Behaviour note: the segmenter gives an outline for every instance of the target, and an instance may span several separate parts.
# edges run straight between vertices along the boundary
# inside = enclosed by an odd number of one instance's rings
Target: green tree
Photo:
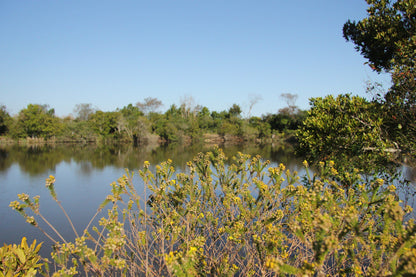
[[[200,132],[198,124],[197,118],[191,113],[186,112],[186,106],[182,105],[178,108],[174,103],[163,115],[157,116],[153,116],[154,120],[152,120],[152,128],[156,134],[160,136],[164,140],[168,142],[172,142],[181,141],[188,138],[197,138]]]
[[[182,109],[174,104],[172,104],[169,109],[165,112],[165,117],[170,120],[176,120],[182,117]]]
[[[78,141],[87,142],[87,141],[91,142],[96,140],[97,136],[97,135],[94,131],[92,125],[90,121],[76,120],[71,119],[73,118],[64,118],[63,123],[65,127],[63,137],[61,137],[61,140]]]
[[[340,95],[335,98],[331,95],[324,98],[314,98],[310,99],[311,109],[307,112],[307,116],[301,127],[297,132],[297,137],[299,141],[299,150],[313,160],[333,159],[340,164],[344,163],[353,165],[352,160],[362,161],[364,163],[368,162],[370,158],[376,158],[384,155],[388,153],[383,150],[393,145],[386,140],[382,130],[383,118],[377,113],[378,105],[367,101],[363,98],[358,96]]]
[[[18,116],[15,134],[19,137],[37,137],[48,138],[59,135],[61,132],[63,127],[58,118],[54,114],[54,109],[49,109],[48,105],[29,104],[26,109],[21,110]]]
[[[179,140],[180,131],[178,129],[175,125],[173,121],[169,121],[169,120],[162,116],[158,120],[154,122],[153,127],[154,132],[162,139],[167,142],[175,142]]]
[[[270,137],[271,133],[271,128],[269,123],[265,122],[259,117],[254,117],[254,116],[250,118],[249,119],[249,126],[254,127],[257,132],[257,137],[259,138],[263,138]]]
[[[387,0],[366,0],[369,5],[367,11],[369,16],[358,22],[348,20],[344,25],[343,30],[344,37],[348,40],[351,40],[356,46],[357,51],[360,51],[363,56],[368,59],[371,67],[378,71],[387,70],[385,71],[394,70],[395,66],[407,64],[413,66],[415,62],[414,57],[414,51],[410,51],[402,52],[405,50],[416,49],[415,31],[416,23],[416,2],[413,0],[399,0],[395,1]]]
[[[133,142],[137,142],[141,141],[149,134],[150,130],[150,124],[147,118],[144,117],[144,113],[136,106],[130,104],[117,111],[119,111],[121,115],[118,119],[118,129],[123,132],[125,132],[129,140],[133,140]]]
[[[380,110],[384,115],[384,128],[390,139],[398,143],[401,148],[415,151],[416,147],[414,140],[416,133],[416,48],[416,0],[399,0],[395,1],[385,0],[366,0],[369,5],[367,10],[368,16],[359,22],[349,21],[345,24],[343,29],[344,37],[354,43],[358,51],[367,59],[371,68],[378,72],[385,71],[391,73],[393,86],[383,95],[375,99],[383,106]]]
[[[119,129],[118,128],[118,121],[120,114],[119,112],[109,112],[97,111],[89,117],[89,121],[90,121],[95,132],[99,135],[103,137],[105,137],[114,136]]]
[[[6,135],[9,130],[10,124],[12,119],[11,118],[4,105],[0,105],[0,135]]]
[[[198,114],[197,113],[198,123],[201,129],[206,130],[208,130],[213,127],[213,123],[214,123],[209,110],[207,107],[202,107]]]
[[[297,130],[302,123],[306,116],[306,111],[297,110],[295,114],[290,113],[288,108],[279,109],[279,111],[277,114],[268,114],[263,116],[263,121],[269,124],[272,130],[276,130],[280,132],[285,132]]]
[[[241,109],[239,105],[235,104],[233,104],[231,108],[230,106],[228,113],[229,113],[229,117],[240,117],[241,115],[242,110]]]
[[[133,121],[137,119],[139,117],[144,115],[144,114],[139,108],[134,106],[131,103],[119,110],[123,117],[129,120],[129,121]]]
[[[284,132],[288,130],[293,130],[297,129],[298,125],[298,122],[294,120],[292,116],[288,115],[289,114],[278,112],[280,113],[274,114],[270,114],[263,116],[263,120],[268,123],[271,127],[272,130],[277,130],[280,132]]]

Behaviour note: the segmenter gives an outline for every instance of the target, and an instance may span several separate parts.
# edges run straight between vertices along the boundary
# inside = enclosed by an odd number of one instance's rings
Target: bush
[[[378,112],[379,107],[375,103],[371,103],[358,96],[351,96],[347,94],[334,97],[330,95],[323,98],[313,98],[310,100],[311,108],[308,112],[302,126],[297,132],[297,137],[299,141],[301,151],[314,159],[322,159],[325,157],[337,157],[344,155],[353,156],[359,158],[371,149],[378,150],[382,150],[386,148],[392,147],[392,144],[384,139],[383,132],[381,128],[383,121]]]
[[[42,243],[36,245],[36,240],[29,246],[27,243],[26,237],[22,237],[21,244],[5,245],[0,248],[0,276],[29,276],[27,277],[36,276],[37,272],[43,273],[42,267],[48,264],[41,262],[42,258],[38,254],[41,247]]]
[[[272,167],[258,156],[239,154],[228,165],[224,154],[219,148],[205,154],[201,153],[188,163],[186,172],[176,173],[169,160],[156,166],[153,171],[147,161],[139,173],[151,195],[141,199],[133,184],[133,174],[129,172],[112,184],[112,192],[100,206],[99,211],[109,204],[108,215],[99,221],[99,226],[88,228],[73,242],[56,242],[52,256],[61,270],[56,274],[91,274],[103,276],[125,275],[190,276],[201,275],[220,276],[266,276],[276,274],[286,274],[304,276],[344,275],[355,276],[397,276],[405,273],[416,274],[416,226],[412,220],[405,220],[405,215],[411,211],[410,207],[402,208],[395,192],[395,186],[378,178],[363,178],[355,171],[349,173],[349,185],[347,190],[335,181],[338,174],[333,162],[321,163],[313,176],[305,161],[306,175],[301,179],[296,172],[291,172],[282,165]],[[11,202],[11,206],[22,214],[28,222],[39,227],[35,218],[28,215],[25,210],[30,209],[43,220],[39,210],[39,198],[30,199],[26,194],[20,194],[20,201]],[[53,197],[57,200],[54,185],[55,180],[52,176],[45,182]]]

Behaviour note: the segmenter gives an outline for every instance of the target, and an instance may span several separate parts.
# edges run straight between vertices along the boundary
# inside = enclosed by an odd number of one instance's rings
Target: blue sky
[[[390,77],[372,72],[351,42],[346,42],[342,35],[342,26],[348,19],[359,20],[366,16],[367,3],[363,0],[250,0],[151,0],[143,1],[123,0],[117,1],[97,0],[12,1],[0,0],[0,104],[5,105],[11,114],[16,114],[30,103],[49,104],[59,116],[69,115],[77,103],[91,103],[94,107],[108,112],[151,96],[160,99],[164,105],[161,111],[165,110],[172,104],[180,104],[181,99],[192,97],[195,103],[217,111],[226,110],[236,102],[247,113],[250,99],[262,97],[252,110],[252,115],[274,113],[286,105],[280,95],[284,93],[298,94],[297,105],[304,110],[309,108],[309,98],[331,94],[350,93],[365,96],[365,84],[367,80],[388,83]]]

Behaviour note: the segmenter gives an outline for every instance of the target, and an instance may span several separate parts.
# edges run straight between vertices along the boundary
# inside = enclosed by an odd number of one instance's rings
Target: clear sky
[[[368,80],[388,83],[389,77],[372,72],[351,42],[346,42],[342,35],[342,26],[348,19],[359,20],[365,17],[367,4],[364,0],[148,0],[94,0],[12,1],[0,0],[0,103],[6,106],[9,113],[16,114],[30,103],[47,104],[60,116],[69,115],[78,103],[91,103],[95,107],[104,111],[111,111],[129,104],[134,104],[148,97],[158,98],[164,105],[161,111],[166,110],[172,104],[179,104],[182,98],[192,96],[195,103],[216,111],[226,110],[236,102],[246,113],[251,99],[258,97],[262,99],[253,108],[252,115],[274,113],[286,105],[280,96],[284,92],[298,95],[297,105],[304,110],[309,108],[309,98],[331,94],[350,93],[365,96],[365,84]]]

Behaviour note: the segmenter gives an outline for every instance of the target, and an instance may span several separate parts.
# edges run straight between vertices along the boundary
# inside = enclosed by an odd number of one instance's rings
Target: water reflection
[[[76,174],[89,175],[98,170],[102,170],[108,167],[119,169],[124,169],[135,170],[141,167],[145,161],[149,161],[153,166],[169,159],[173,160],[173,165],[180,171],[184,169],[187,162],[192,160],[198,152],[206,152],[212,150],[214,146],[201,144],[187,145],[174,144],[166,145],[146,145],[134,146],[129,144],[115,145],[61,144],[55,145],[42,145],[26,147],[17,145],[7,146],[0,146],[0,173],[6,172],[14,165],[18,165],[20,171],[32,177],[43,176],[49,172],[56,172],[56,166],[62,163],[74,163],[78,165]],[[304,158],[295,155],[293,147],[289,145],[262,145],[244,144],[242,145],[223,145],[222,147],[226,156],[230,158],[234,156],[239,152],[252,155],[259,155],[264,159],[270,160],[273,163],[282,163],[292,170],[302,171],[302,162]],[[401,171],[404,179],[415,185],[416,183],[416,167],[404,166],[400,166],[389,164],[390,171],[393,172]]]
[[[416,183],[416,167],[412,167],[404,166],[404,169],[403,169],[405,180],[410,181],[408,182]]]
[[[17,145],[0,147],[0,172],[6,171],[14,164],[18,164],[21,171],[32,176],[44,175],[46,172],[55,171],[57,165],[63,162],[74,162],[80,165],[82,174],[89,174],[95,170],[99,170],[109,166],[120,168],[136,169],[141,167],[144,161],[148,161],[152,164],[158,164],[168,159],[172,159],[174,165],[179,169],[184,168],[187,162],[193,159],[196,154],[200,152],[212,151],[213,145],[204,145],[198,144],[189,146],[172,144],[163,146],[153,145],[138,146],[128,145],[91,145],[69,144],[60,144],[58,145],[45,145],[25,147]],[[253,145],[228,145],[223,148],[227,157],[231,157],[240,152],[252,155],[259,155],[266,159],[276,162],[283,163],[289,167],[295,166],[301,163],[302,159],[297,157],[293,153],[293,149],[289,146],[279,146],[267,145],[263,146]]]
[[[144,161],[149,161],[153,166],[171,158],[178,172],[184,169],[188,161],[192,160],[197,153],[212,150],[213,145],[169,145],[163,146],[101,145],[60,144],[25,147],[16,145],[10,146],[0,146],[0,223],[0,246],[4,243],[19,243],[22,236],[26,236],[29,240],[38,239],[48,241],[37,229],[26,223],[24,219],[9,207],[10,202],[16,200],[19,193],[27,193],[32,197],[36,195],[40,195],[41,213],[52,222],[54,226],[59,226],[62,233],[69,238],[73,235],[71,230],[60,211],[52,200],[44,186],[46,178],[51,174],[56,177],[56,189],[58,197],[73,220],[77,228],[82,231],[100,204],[111,190],[109,184],[123,175],[125,168],[136,171],[143,166]],[[301,166],[302,158],[296,158],[293,154],[293,150],[288,147],[241,145],[227,145],[222,147],[229,158],[241,152],[253,155],[260,154],[264,159],[268,159],[275,163],[286,163],[288,168]],[[143,190],[143,184],[137,173],[134,183],[138,191]],[[48,245],[42,254],[49,254],[50,249]]]

